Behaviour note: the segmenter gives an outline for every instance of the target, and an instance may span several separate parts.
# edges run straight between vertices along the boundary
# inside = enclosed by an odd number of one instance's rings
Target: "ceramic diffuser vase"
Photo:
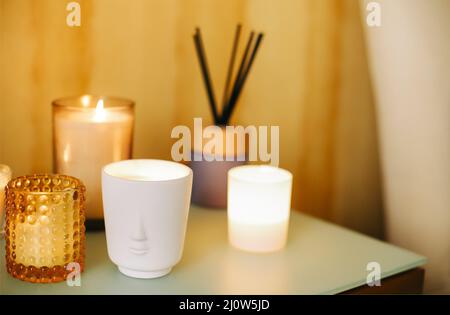
[[[260,32],[256,37],[254,31],[251,32],[243,53],[239,67],[233,79],[234,66],[239,43],[239,39],[241,31],[241,25],[237,25],[227,73],[220,111],[218,108],[211,79],[200,29],[197,28],[193,38],[208,98],[209,103],[215,126],[222,140],[221,145],[211,148],[206,145],[194,146],[191,156],[190,166],[194,172],[192,201],[201,206],[217,208],[226,208],[227,200],[227,172],[232,168],[246,163],[245,134],[243,130],[233,135],[227,127],[251,68],[263,38],[264,34]],[[244,146],[236,145],[238,137],[244,137]]]
[[[245,144],[245,133],[239,130],[236,132],[231,131],[225,127],[220,127],[216,126],[218,132],[219,131],[224,142],[222,147],[216,147],[214,151],[204,146],[199,148],[194,148],[191,155],[191,160],[189,165],[193,171],[193,182],[192,201],[197,205],[210,208],[226,208],[227,204],[227,175],[229,170],[234,167],[245,165],[247,158],[245,146],[237,146],[238,138],[242,139]],[[226,140],[234,139],[232,143]]]

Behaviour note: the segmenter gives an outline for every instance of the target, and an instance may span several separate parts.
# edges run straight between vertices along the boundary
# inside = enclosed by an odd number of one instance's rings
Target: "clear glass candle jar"
[[[59,99],[53,102],[53,149],[54,173],[71,175],[81,179],[87,188],[86,213],[87,221],[86,225],[88,230],[103,229],[103,210],[101,188],[101,168],[110,163],[131,158],[134,120],[134,102],[125,99],[99,96],[85,95],[77,97]]]
[[[10,181],[6,187],[6,223],[5,227],[6,249],[6,261],[7,271],[14,277],[26,281],[43,283],[63,281],[72,270],[66,266],[71,263],[77,263],[80,271],[83,270],[85,245],[84,211],[85,205],[85,187],[77,178],[61,175],[33,175],[19,177]]]

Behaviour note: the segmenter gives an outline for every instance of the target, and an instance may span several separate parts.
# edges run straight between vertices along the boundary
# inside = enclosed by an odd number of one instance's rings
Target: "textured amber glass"
[[[85,237],[84,217],[85,199],[85,187],[78,179],[63,175],[33,175],[15,178],[9,182],[6,188],[6,253],[7,271],[14,277],[25,281],[43,283],[63,281],[71,270],[66,269],[68,263],[78,263],[82,272],[84,265]]]

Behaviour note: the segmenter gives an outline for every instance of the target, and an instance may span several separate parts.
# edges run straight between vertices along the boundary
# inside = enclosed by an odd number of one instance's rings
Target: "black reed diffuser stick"
[[[222,109],[224,108],[227,103],[230,96],[229,91],[229,89],[231,78],[233,74],[234,65],[236,57],[239,41],[241,29],[241,25],[239,23],[236,28],[232,50],[229,63],[226,80],[224,89],[223,94],[222,105]]]
[[[250,70],[264,35],[261,33],[259,33],[251,55],[249,60],[246,62],[246,66],[242,70],[240,77],[237,78],[235,83],[236,87],[234,88],[231,96],[221,116],[221,120],[226,124],[228,123],[231,117],[232,112],[236,105],[239,97],[249,73]],[[248,53],[245,57],[247,58]]]
[[[236,30],[231,54],[223,93],[222,104],[222,110],[220,115],[218,114],[212,82],[206,58],[206,53],[203,44],[201,33],[199,28],[196,28],[196,32],[194,36],[194,41],[208,97],[211,110],[213,115],[215,125],[227,125],[235,108],[240,95],[254,61],[263,38],[263,33],[258,34],[256,41],[253,40],[254,36],[254,31],[251,32],[241,60],[241,62],[233,83],[231,83],[231,78],[233,75],[233,70],[240,38],[241,26],[242,25],[238,24]]]
[[[204,48],[200,30],[198,27],[194,36],[194,40],[198,57],[202,71],[203,77],[209,100],[210,107],[213,115],[214,123],[218,124],[219,120],[219,116],[218,116],[215,98],[214,91],[210,77],[209,70],[206,58],[206,54]]]

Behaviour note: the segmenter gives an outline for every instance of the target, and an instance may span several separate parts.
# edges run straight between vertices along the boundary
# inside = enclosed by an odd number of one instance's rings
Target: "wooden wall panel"
[[[227,64],[236,22],[243,22],[245,36],[251,28],[264,31],[266,36],[232,121],[241,124],[280,125],[280,165],[294,172],[293,207],[376,236],[381,236],[381,200],[376,132],[372,98],[357,3],[351,0],[127,0],[78,0],[82,8],[82,27],[70,28],[65,23],[67,1],[41,0],[0,0],[0,75],[0,162],[10,164],[16,174],[51,171],[51,101],[58,97],[83,93],[109,94],[135,99],[137,116],[134,153],[135,157],[170,158],[170,131],[177,124],[192,125],[192,117],[204,117],[206,122],[211,121],[205,93],[192,41],[195,25],[202,28],[217,98],[221,98]]]

